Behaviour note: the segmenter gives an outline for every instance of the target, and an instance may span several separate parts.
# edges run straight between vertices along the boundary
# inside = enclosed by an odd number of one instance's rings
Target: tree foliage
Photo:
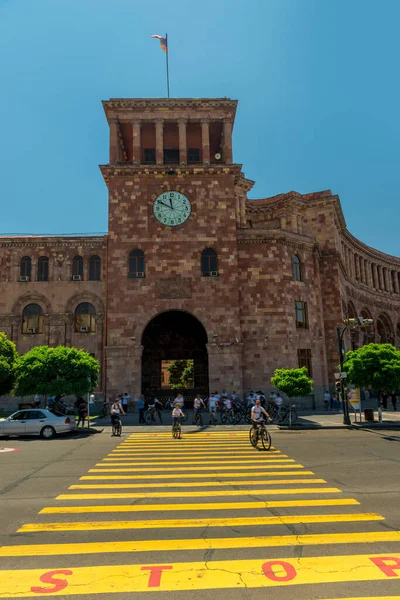
[[[352,384],[358,387],[371,387],[378,391],[389,391],[398,389],[400,386],[400,353],[392,344],[379,344],[371,343],[356,350],[348,351],[346,355],[346,359],[343,366],[343,370],[347,373],[347,381]]]
[[[169,375],[169,382],[172,389],[188,388],[192,388],[194,383],[193,364],[193,360],[187,359],[176,359],[178,360],[173,360],[167,368]]]
[[[59,398],[68,395],[74,395],[81,396],[95,388],[98,382],[99,368],[99,362],[88,353],[80,349],[61,346],[53,348],[46,346],[38,346],[18,358],[15,371],[16,377],[16,395],[20,396],[38,394],[55,396]]]
[[[313,381],[308,376],[306,367],[294,369],[276,369],[274,375],[271,379],[271,383],[280,391],[287,395],[290,398],[307,395],[311,393],[313,388]]]
[[[0,396],[5,395],[11,392],[14,386],[15,380],[15,375],[14,370],[16,361],[18,356],[15,344],[8,339],[6,334],[0,331]]]

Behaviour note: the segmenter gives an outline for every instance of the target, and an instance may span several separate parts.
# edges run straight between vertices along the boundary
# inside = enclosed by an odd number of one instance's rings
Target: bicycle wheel
[[[291,422],[292,424],[295,423],[298,417],[297,412],[295,408],[292,408],[291,411]]]
[[[249,431],[249,434],[250,442],[253,447],[257,447],[258,439],[258,430],[253,427],[251,427]]]
[[[178,437],[179,433],[178,429],[176,425],[174,425],[173,428],[172,432],[174,440],[175,439]]]
[[[120,422],[118,424],[117,422],[116,429],[116,435],[120,437],[122,432],[122,426]]]
[[[269,450],[271,446],[271,437],[268,431],[264,428],[261,432],[261,439],[264,450]]]
[[[221,423],[225,424],[226,423],[228,418],[227,411],[221,411],[220,416]]]
[[[198,424],[199,426],[203,426],[203,419],[201,413],[199,413],[198,416]]]
[[[245,416],[245,420],[247,423],[251,423],[251,410],[246,410]]]
[[[230,424],[234,424],[236,422],[235,419],[235,412],[234,414],[233,410],[229,410],[231,411],[228,411],[227,419],[229,423]]]
[[[242,413],[239,411],[235,411],[234,414],[234,424],[239,424],[241,421],[242,417]]]
[[[184,415],[185,416],[181,419],[185,422],[187,421],[188,417],[188,413],[187,411],[182,409],[182,411]]]
[[[151,412],[147,412],[145,415],[145,423],[149,425],[152,424],[153,420],[153,417]]]

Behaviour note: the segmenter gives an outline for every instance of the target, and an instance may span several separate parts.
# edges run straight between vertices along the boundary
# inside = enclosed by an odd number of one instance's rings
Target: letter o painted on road
[[[270,580],[279,582],[292,581],[296,577],[297,573],[293,565],[287,562],[278,560],[264,562],[262,566],[262,570],[265,576]],[[279,567],[276,572],[272,567]],[[281,574],[282,569],[285,571]]]

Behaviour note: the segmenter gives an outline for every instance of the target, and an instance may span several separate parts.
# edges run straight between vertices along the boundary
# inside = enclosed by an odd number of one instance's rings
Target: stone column
[[[187,164],[187,119],[178,119],[179,141],[179,158],[180,164]]]
[[[287,224],[287,219],[285,215],[281,215],[283,216],[280,216],[280,227],[282,230],[286,230]]]
[[[376,264],[372,263],[371,265],[372,275],[372,286],[374,289],[378,289],[378,285],[377,270]]]
[[[133,122],[132,127],[132,161],[136,164],[141,163],[141,124],[140,120],[138,120]]]
[[[391,281],[389,275],[389,271],[387,267],[384,267],[383,269],[384,283],[384,289],[388,292],[390,293],[392,290]]]
[[[297,233],[297,224],[298,224],[297,220],[297,216],[296,214],[292,214],[291,217],[291,227],[292,231]]]
[[[394,288],[393,292],[396,294],[399,294],[399,284],[398,280],[397,273],[396,271],[392,271],[394,275],[393,278],[393,282]]]
[[[232,164],[233,159],[232,148],[232,129],[233,123],[229,120],[224,120],[223,129],[223,142],[224,162],[227,164]]]
[[[210,164],[210,148],[209,125],[209,120],[205,119],[201,121],[202,137],[202,162],[206,164]]]
[[[383,289],[382,280],[382,272],[380,264],[379,266],[378,264],[376,268],[377,270],[377,287],[380,291],[381,290]]]
[[[156,121],[156,164],[160,165],[164,163],[163,154],[163,138],[164,120],[160,119]]]
[[[110,158],[109,156],[110,165],[120,161],[120,152],[119,129],[118,119],[110,119],[109,123],[110,129]]]

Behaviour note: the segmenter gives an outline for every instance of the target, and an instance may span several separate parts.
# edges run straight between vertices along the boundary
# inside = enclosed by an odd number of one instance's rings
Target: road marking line
[[[191,460],[184,461],[148,462],[121,462],[127,460],[121,458],[119,462],[106,462],[96,463],[96,466],[100,467],[107,466],[146,466],[151,467],[155,466],[176,465],[221,465],[221,460],[215,461],[202,460],[198,461],[189,461]],[[229,465],[244,464],[255,465],[259,466],[260,463],[264,464],[270,461],[277,464],[284,463],[294,463],[295,459],[269,459],[261,458],[258,460],[253,458],[251,459],[229,460],[225,459],[222,464],[226,466]],[[103,461],[109,460],[111,459],[103,459]]]
[[[342,493],[339,488],[320,488],[289,488],[257,490],[211,490],[206,492],[202,491],[187,491],[183,492],[179,490],[172,492],[152,492],[118,493],[82,494],[62,494],[56,497],[56,500],[99,499],[122,498],[151,498],[196,497],[204,497],[205,493],[208,497],[215,496],[223,497],[226,496],[251,495],[286,495],[309,494]]]
[[[0,557],[47,556],[112,553],[193,550],[282,547],[290,547],[301,546],[374,543],[395,542],[400,542],[400,531],[381,531],[377,532],[337,533],[288,535],[280,536],[272,536],[213,538],[138,540],[115,542],[100,542],[56,544],[47,544],[8,546],[0,546]]]
[[[387,581],[389,577],[398,575],[389,565],[400,561],[400,554],[387,555],[370,553],[365,555],[290,558],[240,560],[212,561],[212,570],[207,562],[184,562],[169,564],[147,564],[77,567],[50,570],[44,569],[0,570],[0,598],[15,598],[28,597],[50,593],[63,596],[78,595],[91,595],[111,593],[133,593],[161,591],[183,591],[215,589],[229,589],[270,588],[301,585],[364,581]]]
[[[177,475],[173,474],[141,475],[108,475],[98,476],[88,475],[80,477],[80,480],[95,479],[95,480],[104,479],[110,479],[117,480],[126,479],[145,480],[152,479],[150,480],[161,479],[175,479],[179,476],[179,479],[206,478],[212,478],[216,477],[220,478],[229,477],[247,477],[251,475],[251,477],[266,477],[287,476],[291,475],[295,476],[304,475],[314,475],[314,472],[305,470],[304,471],[298,470],[300,471],[277,471],[269,473],[261,472],[250,473],[246,472],[240,473],[203,473],[181,474]]]
[[[108,521],[30,523],[24,525],[18,529],[18,533],[34,532],[77,531],[100,531],[134,529],[145,529],[219,527],[254,526],[288,524],[353,522],[383,520],[383,516],[373,513],[356,513],[352,514],[296,515],[266,516],[221,518],[152,520]]]
[[[68,565],[63,565],[61,569],[25,569],[0,571],[0,598],[16,598],[38,596],[50,593],[59,596],[108,594],[115,593],[130,593],[224,589],[274,588],[301,585],[370,581],[377,582],[387,581],[392,577],[396,578],[400,561],[400,554],[380,554],[371,553],[361,555],[321,556],[289,558],[213,561],[211,565],[203,561],[156,564],[108,565],[64,568]]]
[[[269,450],[267,455],[265,451],[257,451],[253,450],[220,451],[219,453],[204,451],[191,451],[187,454],[191,457],[199,457],[203,456],[213,458],[236,456],[242,457],[259,455],[261,456],[276,457],[287,457],[287,455],[277,452],[271,453]],[[141,451],[139,452],[129,450],[123,451],[116,450],[106,455],[109,457],[122,457],[126,456],[139,457],[148,457],[150,453]],[[167,456],[180,456],[184,461],[186,456],[179,448],[179,451],[169,451]],[[161,455],[158,459],[163,459]]]
[[[221,482],[196,482],[150,483],[142,484],[144,483],[132,484],[127,483],[115,484],[78,484],[72,485],[67,489],[112,489],[135,488],[143,489],[144,485],[146,488],[167,488],[178,487],[182,488],[193,487],[213,487],[237,485],[240,484],[241,486],[248,485],[252,486],[257,485],[269,485],[302,484],[325,484],[328,482],[323,479],[279,479],[275,480],[254,480],[240,481],[232,480]],[[251,490],[252,494],[258,490]]]
[[[149,472],[149,468],[104,468],[102,469],[91,469],[87,472],[92,473],[121,472],[133,472],[131,473]],[[263,469],[304,469],[303,465],[297,464],[284,465],[280,464],[276,465],[275,464],[271,465],[261,464]],[[252,466],[228,466],[222,465],[218,466],[218,470],[251,470]],[[166,468],[158,468],[153,471],[172,471],[181,473],[182,471],[186,471],[187,467],[168,467]],[[205,467],[200,466],[195,468],[189,469],[191,471],[211,471],[215,468],[213,466]],[[260,464],[256,463],[253,468],[260,467]],[[153,478],[159,476],[153,474]]]
[[[290,547],[301,546],[374,543],[395,542],[400,542],[400,531],[380,531],[378,532],[306,534],[277,536],[237,537],[233,538],[204,538],[182,539],[137,540],[116,542],[100,542],[56,544],[48,544],[5,546],[0,547],[0,557],[47,556],[112,553],[193,550],[282,547]]]
[[[157,512],[162,513],[168,511],[202,511],[225,510],[265,509],[272,508],[314,507],[321,506],[340,506],[359,505],[360,503],[354,499],[326,499],[322,500],[302,500],[270,501],[234,502],[179,504],[165,504],[131,505],[107,505],[103,506],[97,505],[92,506],[56,507],[47,507],[40,510],[38,514],[101,513],[142,512]]]

